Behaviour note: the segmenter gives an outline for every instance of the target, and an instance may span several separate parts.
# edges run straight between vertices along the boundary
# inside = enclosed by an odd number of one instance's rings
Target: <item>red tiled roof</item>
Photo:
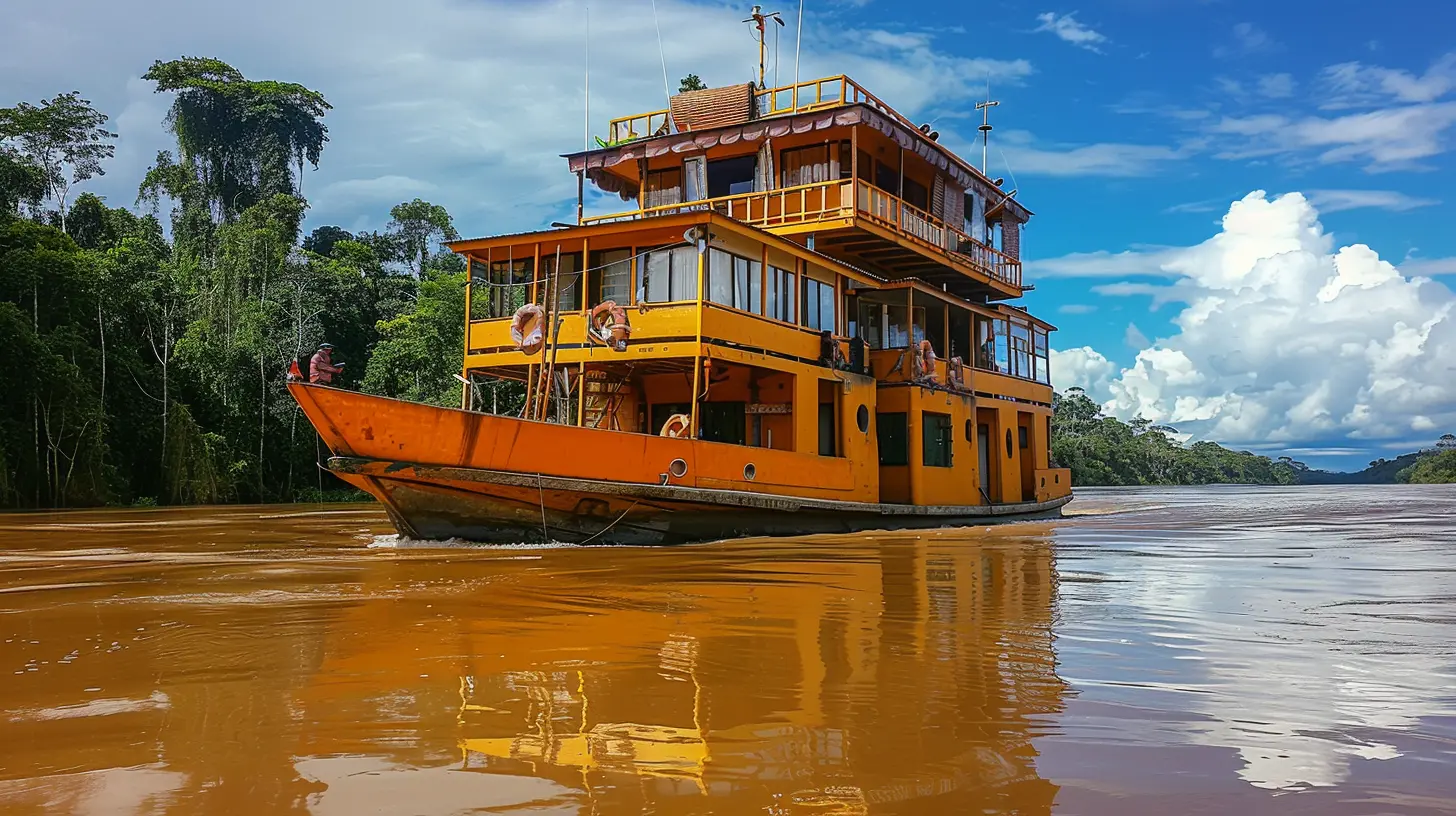
[[[682,132],[745,124],[752,118],[753,86],[751,82],[739,85],[684,92],[670,98],[670,109],[677,131]]]

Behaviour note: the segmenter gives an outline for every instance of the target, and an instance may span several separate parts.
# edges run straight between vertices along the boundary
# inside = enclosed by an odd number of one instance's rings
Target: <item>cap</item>
[[[330,343],[325,342],[320,344],[319,347],[320,350],[329,349],[327,350],[331,350],[335,347]]]

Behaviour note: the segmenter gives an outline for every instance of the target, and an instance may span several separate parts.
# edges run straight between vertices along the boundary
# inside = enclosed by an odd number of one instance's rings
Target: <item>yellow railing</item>
[[[915,124],[845,75],[839,75],[754,91],[754,116],[758,118],[805,112],[855,104],[867,104],[913,130],[917,128]],[[668,109],[610,119],[608,147],[644,138],[678,132]]]
[[[609,124],[609,135],[607,146],[613,146],[652,136],[664,135],[673,132],[669,110],[665,109],[611,120]]]
[[[707,210],[714,211],[743,222],[769,229],[850,217],[858,210],[859,214],[902,235],[940,251],[952,265],[964,266],[1012,286],[1021,287],[1021,266],[1019,262],[951,227],[938,218],[871,184],[844,179],[651,207],[627,212],[584,218],[583,224],[604,223]]]

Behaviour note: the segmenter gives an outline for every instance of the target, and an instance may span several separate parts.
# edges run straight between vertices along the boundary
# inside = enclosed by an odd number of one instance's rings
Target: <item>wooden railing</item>
[[[913,130],[919,128],[914,123],[845,75],[839,75],[754,91],[754,117],[759,118],[806,112],[856,104],[866,104]],[[667,108],[610,120],[607,146],[613,146],[643,138],[679,132]]]
[[[856,213],[941,253],[951,265],[966,267],[999,281],[1020,288],[1022,279],[1020,262],[947,225],[940,219],[873,185],[846,179],[820,182],[773,190],[753,192],[689,202],[649,207],[627,212],[584,218],[583,224],[605,223],[696,211],[711,210],[743,222],[766,228],[772,228],[847,218]]]

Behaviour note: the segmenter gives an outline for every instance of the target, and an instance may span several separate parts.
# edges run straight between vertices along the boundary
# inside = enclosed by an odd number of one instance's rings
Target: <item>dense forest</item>
[[[355,235],[330,225],[299,235],[307,204],[298,187],[306,165],[317,165],[328,140],[325,97],[298,84],[251,80],[217,59],[188,58],[154,64],[144,77],[174,99],[166,120],[176,147],[160,153],[141,184],[134,210],[110,206],[93,194],[70,195],[76,186],[104,172],[114,150],[106,116],[75,92],[0,110],[0,343],[8,352],[0,356],[0,507],[54,507],[102,504],[288,501],[343,486],[321,471],[316,436],[285,391],[288,361],[309,355],[325,338],[337,346],[346,384],[383,394],[446,404],[458,402],[465,276],[457,256],[437,252],[440,241],[456,237],[448,212],[419,199],[395,206],[385,231]]]
[[[1098,405],[1077,387],[1055,396],[1051,452],[1055,465],[1071,468],[1074,486],[1094,486],[1242,484],[1298,484],[1298,463],[1288,460],[1275,461],[1253,453],[1230,450],[1212,442],[1202,441],[1184,447],[1174,439],[1175,429],[1159,426],[1137,417],[1128,423],[1102,414]]]

